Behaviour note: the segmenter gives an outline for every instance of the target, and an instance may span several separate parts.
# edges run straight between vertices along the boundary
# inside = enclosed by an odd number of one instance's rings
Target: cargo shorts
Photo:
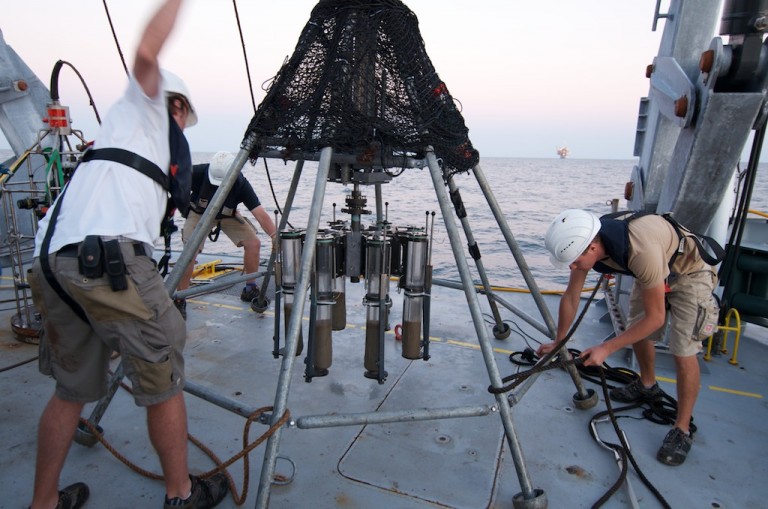
[[[667,281],[671,291],[667,295],[667,308],[669,327],[668,345],[670,353],[679,357],[689,357],[697,354],[702,349],[702,341],[716,331],[719,309],[713,294],[717,281],[716,274],[706,269],[682,275],[671,274]],[[644,316],[641,289],[635,284],[630,295],[629,310],[629,327]],[[656,342],[663,338],[665,330],[664,326],[646,338]]]
[[[224,217],[219,220],[221,225],[221,231],[238,247],[243,247],[243,241],[257,239],[257,229],[250,221],[238,213],[231,217]],[[187,242],[191,237],[194,229],[201,219],[202,215],[190,210],[184,224],[182,231],[182,241]],[[205,244],[205,236],[199,248],[201,252]]]
[[[113,292],[105,275],[99,278],[87,278],[79,273],[77,255],[51,254],[49,260],[52,272],[63,289],[84,311],[88,321],[83,321],[49,285],[36,258],[28,275],[33,300],[43,319],[44,331],[40,343],[40,371],[56,379],[55,395],[64,400],[82,402],[96,401],[107,395],[108,370],[112,351],[119,351],[125,375],[131,380],[136,405],[148,406],[164,402],[183,390],[184,380],[183,350],[186,340],[186,324],[171,300],[152,257],[136,253],[133,243],[120,242],[126,268],[128,289]]]

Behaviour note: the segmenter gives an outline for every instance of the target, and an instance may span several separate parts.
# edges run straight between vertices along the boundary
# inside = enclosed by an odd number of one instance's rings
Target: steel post
[[[502,383],[490,341],[486,329],[476,292],[473,284],[457,227],[452,217],[450,200],[445,189],[442,171],[437,161],[434,151],[429,147],[426,158],[447,231],[459,273],[464,286],[465,296],[469,306],[481,350],[492,386],[501,387]],[[524,499],[532,499],[536,497],[539,490],[534,490],[532,486],[522,453],[521,447],[513,425],[510,406],[506,397],[502,394],[495,394],[502,422],[515,466]]]
[[[322,149],[310,211],[301,260],[301,267],[295,293],[295,298],[286,335],[286,346],[279,374],[271,424],[276,423],[285,413],[289,390],[304,308],[312,272],[312,266],[326,185],[333,153],[332,147]],[[278,428],[266,443],[255,507],[265,509],[268,505],[270,492],[282,429]]]
[[[497,223],[507,243],[536,304],[550,332],[550,338],[554,339],[556,335],[556,326],[529,268],[523,254],[512,233],[480,166],[476,164],[474,171],[478,183],[493,213]],[[566,368],[574,383],[579,399],[587,400],[590,396],[574,364],[568,362]],[[531,376],[518,393],[521,396],[538,376]],[[572,356],[566,347],[559,352],[566,361],[572,360]]]

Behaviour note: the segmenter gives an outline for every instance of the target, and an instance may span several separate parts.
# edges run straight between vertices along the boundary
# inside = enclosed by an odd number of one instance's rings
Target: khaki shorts
[[[89,323],[84,322],[49,285],[42,272],[39,259],[35,259],[28,278],[34,302],[43,317],[44,333],[41,339],[41,372],[52,375],[56,381],[56,395],[64,400],[86,402],[98,400],[107,394],[108,369],[112,350],[119,351],[125,375],[131,380],[136,405],[147,406],[163,402],[183,390],[184,370],[183,350],[186,339],[186,324],[171,300],[152,258],[148,256],[136,256],[132,243],[120,243],[128,275],[128,289],[116,292],[112,290],[106,277],[89,279],[79,273],[77,256],[49,255],[51,269],[60,285],[85,312]]]
[[[257,230],[247,219],[236,213],[235,217],[225,217],[220,220],[221,226],[221,230],[237,247],[242,247],[244,241],[257,239]],[[195,228],[199,222],[202,215],[190,210],[184,224],[182,231],[182,241],[186,242],[190,239]],[[207,235],[199,248],[199,252],[203,249]],[[212,226],[215,227],[218,220],[216,220]]]
[[[702,349],[702,340],[714,332],[712,324],[717,322],[718,306],[712,294],[717,282],[717,276],[709,270],[703,270],[684,275],[670,275],[668,281],[671,291],[667,295],[669,326],[668,344],[670,353],[679,357],[687,357],[695,355]],[[629,308],[629,327],[644,316],[641,290],[634,284],[630,297]],[[666,331],[664,326],[646,338],[658,342]]]

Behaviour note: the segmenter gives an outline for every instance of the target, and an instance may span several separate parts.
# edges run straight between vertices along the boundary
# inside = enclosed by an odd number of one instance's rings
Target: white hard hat
[[[190,109],[186,122],[186,127],[194,126],[199,121],[188,90],[183,80],[175,74],[165,69],[161,70],[164,82],[164,88],[166,97],[172,94],[178,94],[183,96],[189,105]]]
[[[208,173],[209,182],[215,186],[219,186],[222,182],[227,173],[228,170],[234,161],[235,157],[232,153],[221,151],[223,152],[217,152],[212,158],[209,164]]]
[[[553,265],[560,268],[564,268],[568,266],[585,251],[600,230],[601,224],[598,216],[588,211],[577,209],[569,209],[563,211],[557,216],[549,227],[545,235],[545,247],[550,253],[550,260]]]

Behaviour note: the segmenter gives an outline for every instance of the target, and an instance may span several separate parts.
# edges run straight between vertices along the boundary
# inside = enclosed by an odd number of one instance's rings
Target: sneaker
[[[251,302],[259,296],[259,291],[257,287],[252,284],[247,284],[243,289],[240,297],[242,301],[247,302]]]
[[[181,314],[184,320],[188,319],[187,318],[186,307],[186,299],[180,298],[182,299],[174,299],[174,304]]]
[[[618,402],[629,403],[640,401],[649,401],[662,397],[662,392],[657,383],[649,388],[644,387],[644,386],[639,378],[621,388],[612,389],[609,393],[610,399]]]
[[[89,488],[85,483],[79,482],[71,485],[59,491],[59,498],[55,509],[80,509],[89,497]]]
[[[684,432],[679,428],[675,427],[666,435],[660,448],[657,453],[657,459],[663,463],[672,466],[677,466],[682,464],[685,460],[693,442],[693,438]]]
[[[219,472],[208,478],[204,479],[189,475],[192,482],[191,494],[188,498],[184,500],[178,497],[171,499],[165,498],[164,509],[207,509],[215,507],[218,503],[222,501],[226,495],[228,490],[228,484],[226,476],[223,472]]]

